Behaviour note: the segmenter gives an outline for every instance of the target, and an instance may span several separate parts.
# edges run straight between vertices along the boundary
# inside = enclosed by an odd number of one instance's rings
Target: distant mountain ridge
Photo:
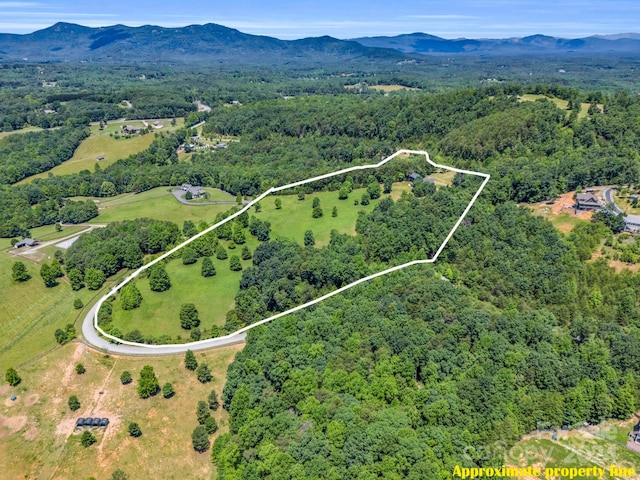
[[[287,41],[265,36],[250,35],[230,28],[215,24],[194,25],[178,28],[168,28],[153,26],[130,27],[123,25],[94,28],[61,22],[49,27],[26,35],[0,34],[0,61],[121,63],[208,64],[248,64],[267,65],[296,64],[321,64],[331,61],[347,62],[355,59],[376,61],[384,58],[400,60],[405,57],[397,51],[366,47],[356,42],[336,39],[328,36]]]
[[[364,46],[379,48],[393,49],[406,54],[441,54],[446,53],[498,55],[533,54],[544,54],[549,53],[560,54],[603,53],[612,52],[637,54],[640,50],[640,34],[631,33],[599,36],[595,35],[583,38],[568,39],[543,35],[533,35],[520,38],[494,39],[447,39],[423,33],[413,33],[390,37],[386,36],[357,38],[353,40]]]
[[[61,22],[52,26],[26,35],[0,33],[0,62],[71,63],[128,64],[239,65],[279,66],[286,65],[310,67],[354,63],[376,63],[382,61],[398,62],[409,59],[415,60],[426,54],[510,55],[619,53],[637,55],[640,50],[640,34],[633,33],[566,39],[541,35],[504,39],[446,39],[423,33],[416,33],[387,37],[383,36],[343,40],[325,36],[286,41],[271,37],[247,34],[218,24],[193,25],[177,28],[169,28],[147,25],[136,28],[122,25],[94,28]]]

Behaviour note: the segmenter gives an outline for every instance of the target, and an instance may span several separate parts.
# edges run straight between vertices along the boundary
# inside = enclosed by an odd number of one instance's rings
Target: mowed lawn
[[[205,400],[213,388],[221,399],[227,368],[242,345],[196,353],[197,362],[209,364],[214,380],[206,385],[198,382],[194,373],[185,369],[183,363],[184,355],[150,358],[113,357],[96,352],[78,342],[72,342],[17,370],[23,382],[14,389],[5,384],[1,388],[3,400],[0,404],[0,417],[3,427],[0,431],[0,462],[3,479],[33,478],[52,479],[109,479],[115,469],[121,469],[132,479],[210,479],[216,471],[210,460],[210,450],[200,454],[192,450],[191,433],[198,424],[195,413],[198,400]],[[147,399],[140,399],[135,389],[144,364],[152,366],[161,386],[169,381],[173,386],[176,394],[168,400],[160,394]],[[77,417],[107,417],[111,421],[107,429],[93,428],[97,443],[86,449],[80,445],[81,430],[74,428]],[[218,432],[210,437],[211,441],[228,430],[228,417],[223,408],[211,412],[219,426]],[[142,437],[131,438],[127,430],[130,422],[138,423],[142,431]],[[70,395],[76,395],[82,406],[74,413],[66,406]],[[123,386],[119,377],[125,369],[132,374],[133,382]],[[82,362],[86,369],[86,374],[76,375],[74,367],[77,362]],[[9,395],[17,395],[16,401],[7,400]]]
[[[182,223],[187,219],[197,223],[204,220],[211,224],[218,213],[226,211],[233,206],[228,204],[218,205],[186,205],[178,202],[171,192],[175,188],[164,186],[137,194],[126,194],[114,199],[104,198],[98,199],[99,216],[91,220],[91,223],[107,223],[145,217],[176,222],[182,227]]]
[[[351,192],[347,200],[338,200],[338,191],[326,192],[320,192],[306,195],[304,200],[298,200],[297,195],[284,195],[278,196],[270,195],[261,201],[261,211],[257,213],[252,207],[251,215],[271,223],[272,237],[276,238],[281,237],[290,239],[302,244],[305,231],[311,230],[314,235],[316,248],[329,244],[331,230],[335,230],[341,233],[355,235],[355,226],[359,211],[371,212],[380,199],[371,200],[369,205],[354,205],[354,199],[360,200],[365,189],[356,189]],[[319,198],[323,216],[319,218],[312,218],[312,206],[314,197]],[[275,209],[275,201],[278,197],[282,201],[282,209]],[[338,215],[332,218],[332,210],[335,205]]]
[[[39,274],[39,265],[18,257],[14,257],[3,251],[0,255],[0,313],[0,371],[4,372],[8,367],[20,364],[57,345],[53,334],[57,328],[63,328],[68,323],[73,323],[81,312],[73,308],[73,300],[77,297],[87,304],[96,293],[84,289],[79,292],[73,292],[68,284],[61,281],[56,287],[46,288]],[[16,260],[22,261],[26,266],[32,278],[25,282],[19,283],[12,280],[12,266]]]
[[[195,303],[201,321],[200,328],[203,332],[203,338],[207,337],[213,325],[224,326],[226,314],[234,305],[234,299],[239,287],[242,271],[232,272],[229,267],[229,259],[219,260],[213,256],[212,260],[216,270],[216,276],[204,278],[201,273],[202,258],[192,265],[183,265],[181,259],[174,259],[168,263],[166,269],[171,281],[171,288],[164,292],[154,292],[150,290],[148,278],[136,280],[136,285],[142,294],[143,300],[141,306],[136,309],[125,311],[121,309],[119,298],[114,302],[113,317],[113,324],[124,333],[137,329],[143,333],[156,336],[169,335],[173,338],[181,336],[183,342],[191,341],[189,337],[190,332],[181,328],[179,316],[182,303]],[[233,250],[228,250],[229,258],[232,254],[240,256],[241,246]],[[242,261],[243,269],[251,266],[251,260]],[[227,246],[229,242],[221,242]]]
[[[145,127],[140,120],[129,120],[131,121],[109,123],[104,130],[99,130],[99,126],[92,124],[90,137],[84,140],[76,150],[72,158],[48,171],[26,178],[17,184],[27,183],[36,178],[46,178],[50,173],[56,176],[66,175],[79,172],[86,169],[92,172],[97,164],[103,169],[121,159],[144,150],[150,146],[154,138],[153,132],[144,135],[127,138],[121,137],[117,139],[109,134],[120,132],[123,125],[133,125],[139,127]],[[162,120],[165,127],[156,131],[161,132],[166,132],[175,130],[184,124],[183,119],[177,119],[176,126],[170,126],[170,120]],[[105,157],[98,162],[97,157]]]
[[[548,97],[544,95],[540,94],[524,94],[518,98],[522,101],[535,101],[539,99],[545,98],[550,101],[556,104],[557,107],[563,110],[568,110],[568,101],[555,97]],[[581,105],[581,109],[578,114],[578,118],[586,118],[588,115],[588,110],[591,104],[582,102]],[[598,107],[602,110],[603,106],[602,104],[598,104]]]

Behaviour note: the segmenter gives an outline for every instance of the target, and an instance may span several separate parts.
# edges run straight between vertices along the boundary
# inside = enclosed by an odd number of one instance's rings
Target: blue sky
[[[317,1],[301,0],[235,0],[231,1],[203,0],[172,1],[158,0],[48,0],[44,1],[0,1],[0,33],[28,33],[48,26],[60,20],[95,27],[121,23],[132,26],[148,24],[171,27],[212,22],[235,28],[248,33],[273,36],[288,39],[325,35],[341,38],[423,32],[449,38],[500,38],[538,33],[567,37],[631,32],[640,30],[640,0],[386,0],[321,0]]]

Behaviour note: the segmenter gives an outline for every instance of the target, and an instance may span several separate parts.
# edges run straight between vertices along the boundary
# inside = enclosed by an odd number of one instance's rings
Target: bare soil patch
[[[40,396],[40,395],[36,393],[35,393],[25,397],[24,402],[25,407],[30,407],[34,405],[39,402]]]
[[[19,416],[7,417],[0,414],[0,439],[7,437],[19,431],[24,428],[27,423],[27,416]]]

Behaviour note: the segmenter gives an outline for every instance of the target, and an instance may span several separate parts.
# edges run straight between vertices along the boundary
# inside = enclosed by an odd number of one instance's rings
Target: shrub
[[[217,423],[213,417],[209,416],[205,421],[204,426],[206,430],[209,435],[214,433],[217,431],[218,427]]]
[[[212,376],[209,368],[207,364],[202,364],[197,367],[196,371],[197,379],[202,383],[206,383],[212,380]]]
[[[163,397],[168,399],[174,396],[175,392],[173,388],[172,384],[167,382],[163,385],[162,389]]]
[[[74,309],[82,309],[84,305],[81,299],[80,298],[76,298],[73,305],[74,307]]]
[[[90,446],[95,443],[96,443],[96,438],[90,431],[86,430],[82,432],[81,439],[81,445],[86,448]]]
[[[136,422],[133,422],[129,424],[128,429],[130,436],[135,437],[139,437],[143,434],[139,426]]]
[[[11,368],[8,368],[5,375],[5,379],[9,384],[11,386],[16,386],[21,383],[21,378],[18,374],[16,370],[14,368],[10,367]]]
[[[75,365],[75,370],[78,375],[86,373],[86,370],[83,364],[79,362]]]
[[[81,405],[79,400],[76,395],[71,395],[73,396],[70,396],[68,401],[68,405],[71,411],[75,411],[79,409]]]
[[[123,385],[126,385],[131,383],[132,381],[132,376],[130,372],[128,371],[123,371],[120,377],[120,380]]]

